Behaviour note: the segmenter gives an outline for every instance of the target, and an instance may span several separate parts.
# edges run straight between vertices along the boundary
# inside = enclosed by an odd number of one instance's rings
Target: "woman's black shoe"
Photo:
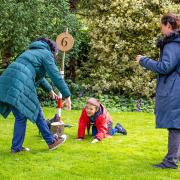
[[[163,163],[159,163],[161,164],[154,164],[153,166],[154,168],[167,169],[177,169],[179,167],[174,165],[175,166],[167,166]]]

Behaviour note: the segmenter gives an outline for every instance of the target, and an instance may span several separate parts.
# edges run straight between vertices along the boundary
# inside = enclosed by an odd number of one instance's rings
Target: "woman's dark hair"
[[[165,25],[167,25],[169,23],[171,26],[173,30],[177,30],[180,29],[180,16],[177,15],[173,13],[169,13],[165,15],[161,18],[161,23]]]
[[[49,45],[51,52],[55,55],[53,56],[57,55],[58,51],[58,48],[56,42],[50,39],[41,37],[39,38],[37,38],[36,41],[41,41],[45,42]]]

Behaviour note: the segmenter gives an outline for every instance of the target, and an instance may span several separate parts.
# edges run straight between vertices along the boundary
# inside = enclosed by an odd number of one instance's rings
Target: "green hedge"
[[[83,70],[79,74],[83,77],[86,72],[86,79],[82,82],[94,92],[110,94],[110,93],[117,94],[122,94],[128,96],[153,97],[155,89],[155,74],[143,69],[135,62],[136,55],[143,54],[158,60],[159,52],[155,45],[155,41],[160,35],[160,19],[163,14],[170,11],[178,13],[179,4],[175,4],[170,0],[126,0],[121,1],[117,0],[110,1],[108,0],[93,0],[87,1],[81,0],[81,5],[85,7],[84,12],[88,13],[87,22],[90,32],[91,41],[90,46],[89,60]]]
[[[154,104],[152,99],[138,98],[140,99],[133,97],[129,98],[124,96],[115,96],[103,95],[99,95],[101,96],[97,96],[97,97],[100,101],[108,110],[116,112],[118,111],[125,112],[154,112]],[[80,110],[84,107],[89,96],[84,96],[82,97],[72,97],[72,109],[79,110]],[[42,106],[55,107],[56,109],[57,105],[56,101],[49,100],[48,98],[40,98],[41,100],[41,104]]]
[[[72,98],[71,96],[72,102],[72,109],[76,109],[77,110],[81,109],[85,106],[86,102],[89,97],[94,97],[98,99],[108,110],[113,111],[124,111],[128,112],[134,111],[153,112],[154,110],[154,99],[152,98],[148,98],[134,97],[136,96],[129,97],[122,95],[118,95],[102,94],[94,93],[86,89],[82,86],[78,85],[75,83],[71,81],[67,81],[72,93]],[[39,99],[41,103],[42,106],[46,106],[57,107],[57,102],[53,100],[52,101],[46,92],[45,92],[40,88],[37,89]],[[58,92],[56,88],[54,86],[53,89],[57,92]]]

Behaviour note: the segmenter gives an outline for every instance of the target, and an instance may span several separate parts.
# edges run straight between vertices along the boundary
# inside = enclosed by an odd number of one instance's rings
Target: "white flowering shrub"
[[[105,0],[90,0],[88,5],[88,23],[91,34],[91,48],[89,56],[90,60],[88,63],[91,69],[88,82],[90,82],[94,91],[101,93],[101,92],[118,93],[127,95],[131,95],[151,97],[154,93],[155,81],[155,75],[148,71],[136,64],[135,59],[136,55],[140,54],[148,56],[158,60],[159,52],[155,45],[155,41],[160,34],[160,19],[162,15],[170,11],[173,12],[178,12],[178,4],[173,4],[172,1],[166,0],[111,0],[113,1]]]

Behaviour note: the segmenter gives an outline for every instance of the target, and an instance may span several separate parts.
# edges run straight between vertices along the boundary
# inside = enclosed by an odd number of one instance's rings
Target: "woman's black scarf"
[[[160,37],[157,41],[156,45],[157,47],[158,48],[162,49],[165,45],[175,40],[176,38],[180,37],[180,30],[176,30],[178,31],[175,31],[171,33],[167,36]]]

